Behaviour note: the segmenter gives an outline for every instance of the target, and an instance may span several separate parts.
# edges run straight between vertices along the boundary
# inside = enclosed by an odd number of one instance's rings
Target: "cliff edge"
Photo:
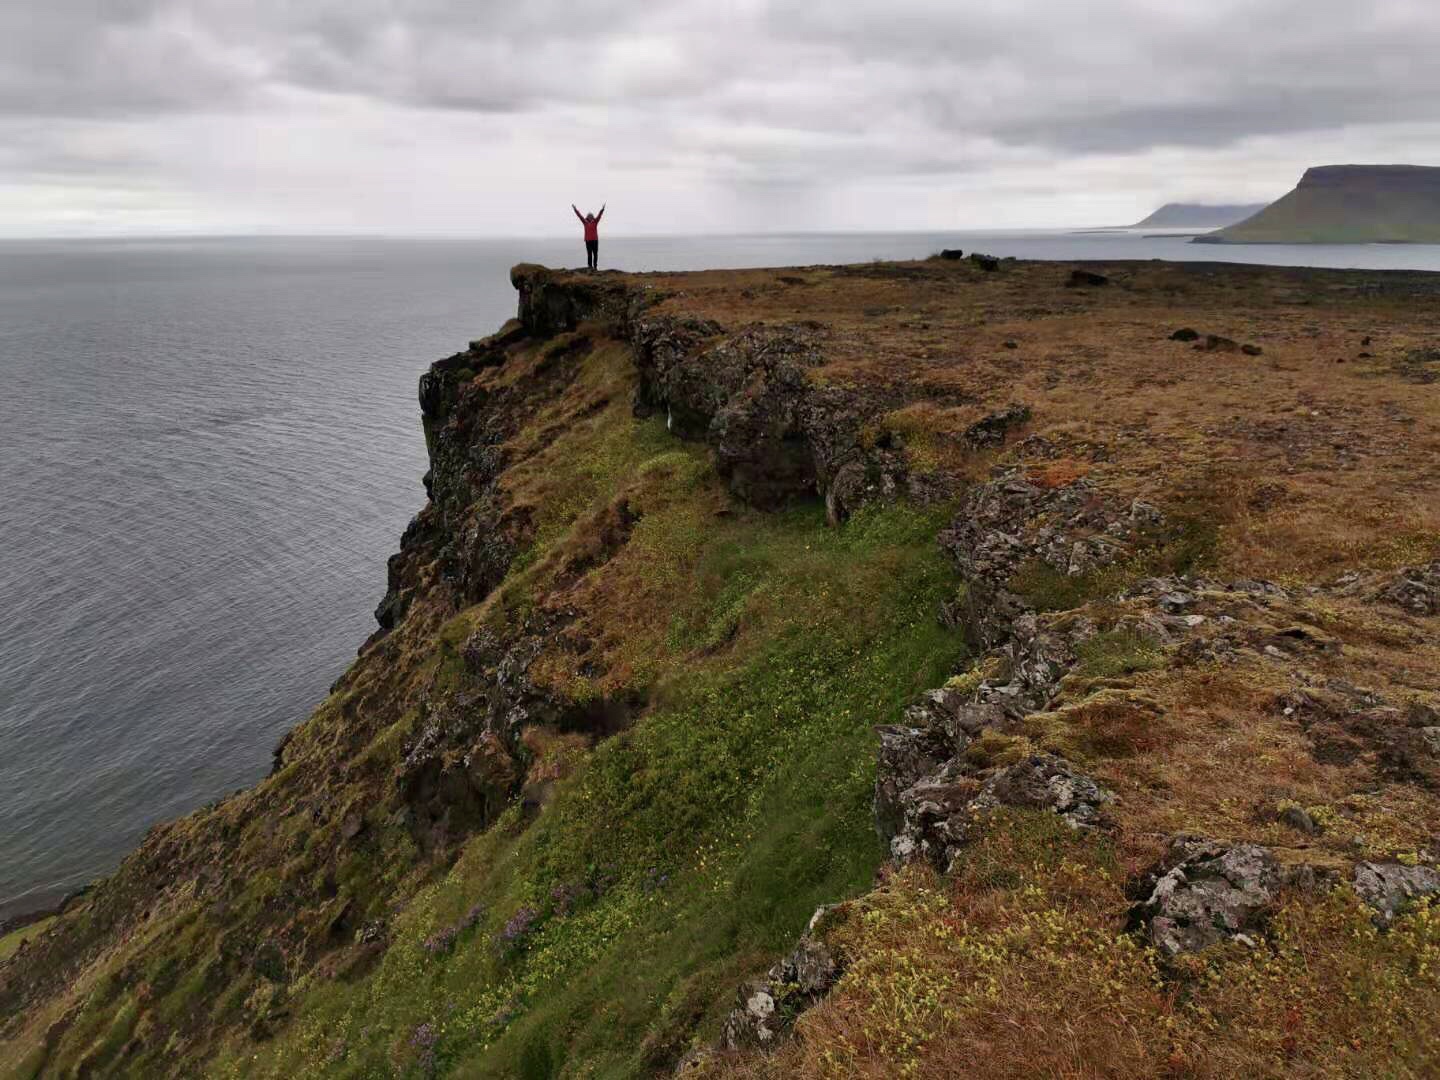
[[[389,562],[375,633],[325,701],[278,746],[271,777],[152,832],[121,866],[51,920],[0,940],[0,1077],[637,1076],[1132,1076],[1432,1075],[1440,1065],[1440,681],[1440,348],[1431,317],[1440,275],[1135,262],[1078,266],[983,259],[643,275],[515,267],[516,319],[423,372],[418,396],[429,460],[424,502]]]

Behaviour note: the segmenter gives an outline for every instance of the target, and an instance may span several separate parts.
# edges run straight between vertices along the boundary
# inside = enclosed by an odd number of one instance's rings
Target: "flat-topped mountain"
[[[1165,204],[1130,228],[1193,228],[1218,229],[1245,221],[1265,208],[1266,204],[1201,204],[1176,202]]]
[[[1254,216],[1196,241],[1208,243],[1440,243],[1440,168],[1409,165],[1338,165],[1309,168],[1296,188]]]

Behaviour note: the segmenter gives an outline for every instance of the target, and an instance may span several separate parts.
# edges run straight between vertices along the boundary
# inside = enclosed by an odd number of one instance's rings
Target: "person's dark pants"
[[[598,269],[598,240],[586,240],[585,244],[587,255],[587,268],[591,270]]]

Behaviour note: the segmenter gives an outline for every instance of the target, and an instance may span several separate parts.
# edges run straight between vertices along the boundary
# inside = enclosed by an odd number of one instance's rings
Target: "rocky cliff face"
[[[1339,165],[1308,168],[1296,188],[1252,217],[1196,241],[1214,243],[1432,243],[1440,241],[1440,168],[1405,165]]]
[[[1094,267],[936,262],[639,277],[516,267],[517,318],[421,376],[428,498],[391,560],[376,633],[315,715],[285,738],[266,782],[153,832],[136,854],[0,967],[0,1060],[27,1076],[585,1075],[944,1075],[958,1060],[982,1075],[1149,1075],[1424,1074],[1433,1062],[1440,936],[1426,899],[1440,886],[1440,685],[1440,545],[1440,407],[1426,378],[1434,277],[1135,264]]]

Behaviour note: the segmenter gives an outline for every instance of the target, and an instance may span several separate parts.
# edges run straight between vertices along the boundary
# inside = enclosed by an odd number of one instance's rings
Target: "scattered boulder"
[[[974,263],[982,270],[988,272],[993,272],[998,271],[1000,259],[977,252],[971,254],[970,259]]]
[[[1440,893],[1440,873],[1427,866],[1409,866],[1396,862],[1386,863],[1361,862],[1354,868],[1353,889],[1362,901],[1375,910],[1374,921],[1380,927],[1388,927],[1408,903],[1418,898]]]
[[[1181,342],[1193,342],[1198,340],[1200,336],[1198,332],[1192,328],[1184,327],[1173,332],[1170,336],[1170,340]]]
[[[964,254],[963,250],[958,249],[942,249],[940,253],[940,258],[947,260],[959,260],[963,258]]]
[[[1096,287],[1108,285],[1110,279],[1105,275],[1081,269],[1073,269],[1066,283],[1066,287]]]
[[[1241,352],[1245,355],[1255,357],[1262,355],[1263,349],[1256,345],[1247,343],[1241,347]]]
[[[1183,836],[1173,841],[1165,869],[1136,913],[1151,943],[1167,957],[1195,951],[1259,928],[1284,883],[1284,875],[1272,852],[1255,844],[1228,845],[1214,840]]]
[[[1237,350],[1238,346],[1234,340],[1215,334],[1205,334],[1204,340],[1195,345],[1196,349],[1202,351],[1217,351],[1232,352]]]

